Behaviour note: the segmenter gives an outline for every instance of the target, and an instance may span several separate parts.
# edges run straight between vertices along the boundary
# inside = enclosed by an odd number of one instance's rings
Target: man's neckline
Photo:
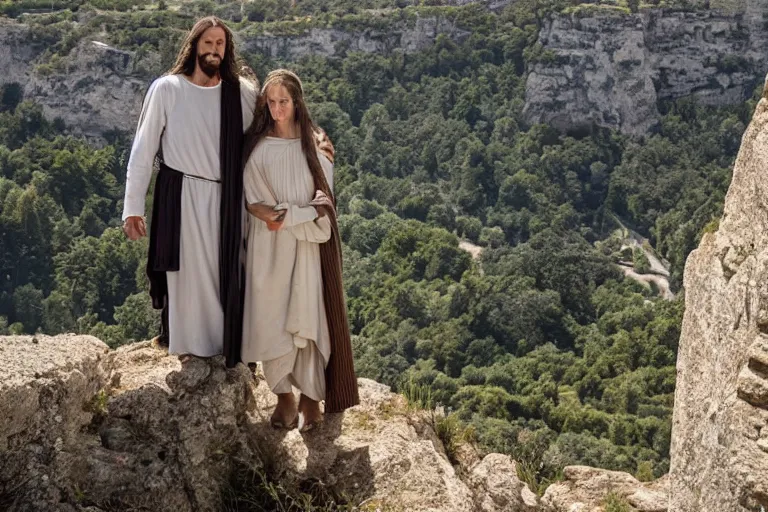
[[[221,86],[221,80],[215,85],[207,86],[203,86],[193,83],[190,78],[183,74],[181,74],[181,78],[190,85],[197,88],[207,90],[215,89]]]

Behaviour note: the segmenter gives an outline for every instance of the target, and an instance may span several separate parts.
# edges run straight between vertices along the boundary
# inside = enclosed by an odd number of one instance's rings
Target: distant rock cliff
[[[564,131],[577,130],[594,125],[618,129],[627,134],[642,135],[658,122],[660,102],[690,96],[705,104],[714,105],[736,104],[747,99],[768,71],[768,33],[763,18],[766,6],[758,2],[750,2],[735,9],[680,12],[661,10],[645,10],[638,14],[624,14],[614,9],[587,6],[572,14],[559,15],[547,22],[540,32],[541,56],[530,67],[526,87],[525,119],[530,123],[548,123]]]
[[[109,130],[134,131],[143,96],[151,80],[163,72],[157,54],[142,55],[108,46],[91,37],[82,39],[65,58],[51,60],[42,58],[46,45],[34,39],[34,31],[22,23],[0,19],[0,46],[6,49],[0,56],[0,84],[17,83],[22,85],[25,99],[42,104],[47,117],[62,119],[75,133],[98,138]],[[459,42],[470,34],[460,29],[451,21],[441,17],[419,17],[409,22],[401,22],[392,30],[384,31],[373,28],[346,31],[337,29],[314,28],[297,35],[250,34],[246,31],[236,35],[243,49],[277,58],[295,60],[305,55],[314,54],[331,57],[346,52],[387,53],[397,48],[409,54],[426,49],[441,33]],[[488,2],[491,8],[504,5],[504,1]]]
[[[609,6],[581,5],[571,14],[556,15],[544,23],[539,35],[540,52],[529,64],[524,115],[527,123],[548,123],[563,131],[580,130],[594,125],[617,129],[629,135],[643,135],[658,122],[661,102],[690,96],[707,105],[737,104],[749,97],[768,69],[768,29],[762,16],[768,11],[768,0],[710,1],[719,8],[687,12],[653,9],[630,15]],[[133,131],[142,97],[151,79],[162,71],[158,55],[140,55],[97,43],[90,38],[80,41],[68,56],[51,64],[41,57],[45,49],[26,25],[8,20],[0,20],[0,44],[9,51],[0,56],[0,83],[17,82],[23,84],[25,97],[43,104],[49,117],[61,117],[75,132],[95,137],[110,129]],[[400,22],[388,30],[378,29],[374,19],[370,26],[350,29],[316,27],[293,35],[255,33],[249,28],[237,35],[243,49],[290,61],[309,54],[336,56],[348,51],[387,53],[397,48],[409,53],[426,49],[441,35],[460,41],[471,35],[446,18],[426,16]],[[485,0],[480,3],[495,11],[510,3],[506,0]],[[454,0],[457,5],[471,2],[467,0]]]
[[[454,23],[444,18],[425,18],[419,17],[412,26],[406,26],[394,31],[386,31],[371,29],[355,32],[351,32],[335,29],[314,28],[302,35],[282,36],[277,35],[241,36],[244,47],[249,51],[289,60],[297,59],[303,56],[312,54],[332,57],[346,51],[383,54],[397,50],[409,53],[420,51],[433,44],[438,35],[443,34],[457,41],[466,38],[469,33],[456,27]]]

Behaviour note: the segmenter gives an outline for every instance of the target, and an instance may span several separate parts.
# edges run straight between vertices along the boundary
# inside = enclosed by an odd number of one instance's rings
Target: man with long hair
[[[241,270],[243,199],[241,158],[244,128],[250,125],[258,90],[255,80],[247,80],[237,57],[231,30],[217,17],[206,17],[197,22],[186,37],[173,68],[152,83],[145,97],[128,165],[123,217],[125,234],[133,241],[145,235],[144,204],[156,156],[160,153],[160,168],[155,185],[147,271],[153,307],[163,310],[163,330],[160,343],[168,345],[169,353],[179,354],[184,362],[191,355],[207,357],[224,353],[228,367],[239,362],[242,327]]]

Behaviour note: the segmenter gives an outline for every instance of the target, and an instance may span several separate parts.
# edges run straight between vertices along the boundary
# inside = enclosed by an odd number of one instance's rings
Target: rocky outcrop
[[[604,470],[581,466],[569,466],[564,469],[565,481],[548,486],[541,503],[550,510],[557,512],[603,512],[607,497],[613,495],[615,499],[620,500],[637,512],[666,512],[668,508],[668,480],[664,478],[649,484],[643,484],[627,473]]]
[[[56,339],[41,337],[5,338],[0,341],[0,456],[0,510],[9,510],[17,500],[25,500],[25,507],[17,510],[46,510],[47,503],[57,503],[62,495],[54,482],[56,462],[65,458],[67,453],[80,448],[80,430],[94,418],[90,406],[98,391],[108,383],[110,370],[106,364],[108,348],[100,341],[91,337],[60,336]],[[20,486],[24,482],[31,482],[22,490]]]
[[[686,307],[680,342],[671,449],[670,511],[675,512],[719,512],[763,510],[768,508],[768,385],[768,206],[768,182],[765,178],[765,170],[768,166],[768,100],[764,94],[743,137],[718,232],[704,235],[698,248],[689,255],[685,270]]]
[[[9,83],[15,83],[24,84],[31,70],[31,63],[41,54],[44,49],[43,45],[36,41],[28,27],[5,19],[0,16],[0,44],[4,50],[0,54],[0,69],[4,70],[0,78],[0,84]]]
[[[499,454],[489,454],[483,460],[472,467],[468,481],[476,500],[478,510],[484,512],[494,511],[535,512],[539,509],[538,498],[528,487],[517,478],[517,464],[507,456]]]
[[[46,116],[52,119],[61,118],[74,133],[92,136],[98,136],[109,130],[134,131],[136,125],[143,95],[149,84],[150,78],[138,69],[134,53],[120,50],[97,41],[83,40],[75,47],[64,61],[60,61],[55,67],[44,65],[33,70],[24,82],[24,97],[42,105]]]
[[[403,396],[392,394],[386,386],[360,378],[361,404],[341,414],[329,415],[321,427],[306,434],[271,429],[268,421],[275,399],[265,384],[244,365],[226,369],[221,358],[193,359],[182,367],[178,359],[145,342],[111,351],[96,338],[76,336],[0,337],[0,411],[7,419],[0,423],[0,510],[20,512],[128,510],[183,511],[218,510],[226,499],[260,499],[266,491],[260,484],[266,477],[277,488],[323,489],[324,495],[339,497],[366,510],[533,512],[538,510],[537,498],[517,477],[515,464],[507,456],[492,454],[462,469],[467,476],[465,482],[448,460],[441,442],[434,430],[435,415],[409,408]]]
[[[657,9],[629,15],[607,8],[586,9],[567,15],[559,15],[547,22],[540,32],[541,56],[530,65],[526,88],[525,118],[530,123],[548,123],[564,131],[588,128],[594,125],[618,129],[627,134],[642,135],[658,122],[660,102],[690,96],[705,104],[726,105],[739,103],[749,97],[768,69],[768,57],[764,50],[768,34],[762,20],[764,8],[760,0],[753,0],[736,12],[712,10],[693,12],[677,12]]]
[[[0,339],[4,358],[17,354],[2,374],[1,406],[14,427],[0,453],[0,509],[12,511],[73,511],[89,506],[112,510],[135,509],[189,511],[214,509],[233,462],[227,453],[252,454],[244,427],[247,412],[254,409],[253,393],[249,393],[250,372],[244,367],[228,372],[222,366],[196,360],[181,372],[178,362],[137,345],[114,353],[96,338],[69,336],[65,337],[16,337]],[[7,399],[17,395],[24,400],[24,409],[18,407],[19,400]]]
[[[255,36],[241,35],[243,46],[247,51],[262,53],[274,58],[294,60],[306,55],[319,55],[327,57],[337,56],[346,52],[356,52],[388,54],[395,50],[407,53],[419,52],[431,45],[439,35],[443,34],[454,40],[459,41],[467,37],[469,33],[458,28],[455,23],[445,18],[419,17],[411,24],[404,23],[395,30],[380,30],[373,28],[363,30],[349,31],[330,28],[313,28],[300,35],[283,36],[277,35],[261,35]]]

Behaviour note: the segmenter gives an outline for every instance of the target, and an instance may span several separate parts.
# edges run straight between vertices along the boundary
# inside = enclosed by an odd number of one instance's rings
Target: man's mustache
[[[223,57],[215,53],[206,53],[199,56],[202,58],[207,58],[210,56],[214,56],[219,58],[219,60],[223,60]]]

